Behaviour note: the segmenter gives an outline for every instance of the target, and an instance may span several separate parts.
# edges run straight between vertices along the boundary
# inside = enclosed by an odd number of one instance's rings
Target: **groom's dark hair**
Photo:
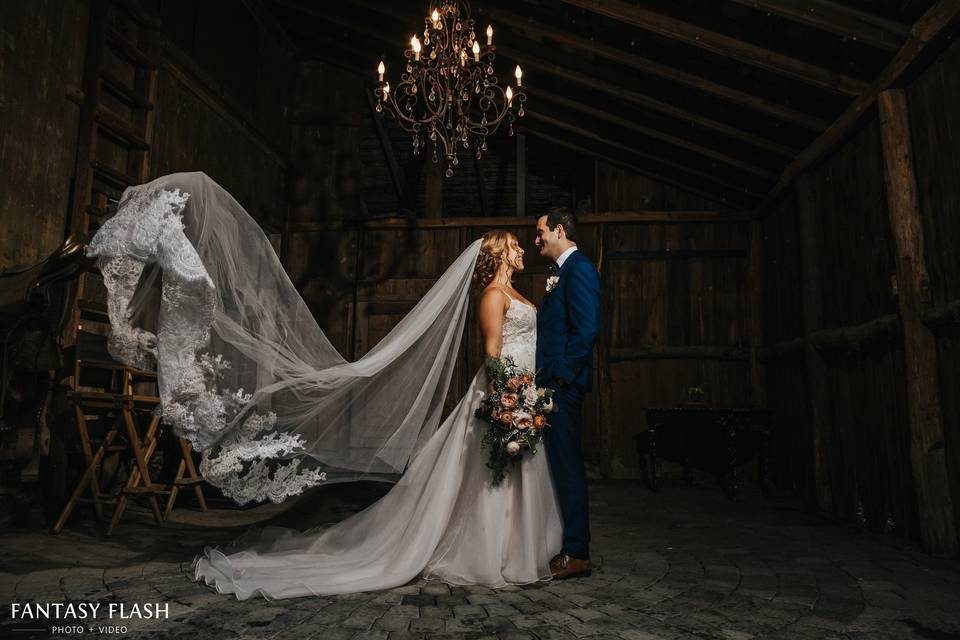
[[[573,242],[577,241],[576,236],[577,218],[570,208],[563,206],[558,206],[547,209],[544,215],[547,217],[546,224],[550,231],[554,231],[558,224],[563,226],[567,239]]]

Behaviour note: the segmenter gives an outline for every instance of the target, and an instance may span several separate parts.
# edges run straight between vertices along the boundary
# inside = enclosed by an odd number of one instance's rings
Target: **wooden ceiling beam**
[[[692,124],[780,156],[792,159],[799,150],[770,140],[766,138],[652,98],[644,94],[603,80],[587,73],[572,70],[511,47],[498,46],[496,50],[526,68],[535,68],[564,80],[568,80],[619,98],[642,108],[658,112],[687,124]],[[403,47],[403,39],[390,37],[358,20],[350,20],[334,12],[322,11],[299,0],[280,0],[276,3],[317,19],[340,26],[353,32],[390,46]],[[408,19],[405,13],[390,6],[367,0],[351,0],[352,3],[398,21]],[[306,27],[290,26],[291,30],[307,37],[317,37]],[[376,71],[371,66],[370,76]]]
[[[483,7],[483,15],[506,25],[512,31],[523,35],[532,40],[546,38],[617,63],[655,77],[708,94],[738,106],[742,106],[793,125],[817,132],[823,131],[831,123],[823,119],[759,96],[717,83],[705,77],[683,71],[679,69],[609,45],[577,35],[573,33],[526,19],[504,9]]]
[[[633,156],[654,162],[665,167],[669,167],[704,181],[712,182],[731,190],[746,193],[758,199],[762,198],[764,194],[753,191],[742,184],[731,182],[709,171],[704,171],[648,151],[642,150],[630,145],[610,139],[590,130],[580,127],[531,109],[527,109],[526,118],[536,120],[570,132],[582,137]]]
[[[731,0],[736,3],[763,12],[779,16],[816,29],[854,40],[875,48],[895,52],[901,48],[910,34],[909,26],[881,19],[865,12],[856,10],[825,0]]]
[[[509,47],[499,46],[498,51],[519,62],[526,68],[533,68],[555,76],[563,80],[570,81],[614,96],[645,109],[658,112],[686,123],[709,130],[781,156],[792,158],[797,154],[797,149],[770,140],[762,136],[745,131],[739,128],[658,100],[641,93],[599,78],[597,76],[573,71],[550,61],[534,57]]]
[[[772,50],[686,22],[622,0],[562,0],[566,3],[651,32],[661,36],[709,51],[718,55],[734,59],[746,64],[823,89],[844,95],[858,96],[868,88],[868,83],[841,73],[835,72]]]
[[[585,101],[566,98],[554,92],[533,87],[525,87],[526,92],[540,100],[578,111],[590,117],[645,136],[657,139],[763,178],[775,181],[780,175],[768,167],[762,167],[693,142],[685,138],[675,136],[641,124],[634,120],[629,120],[591,106]]]
[[[755,217],[762,218],[766,216],[771,206],[796,178],[808,170],[845,137],[876,102],[880,92],[897,85],[917,69],[921,63],[940,51],[960,29],[960,0],[939,0],[913,26],[910,37],[899,52],[882,72],[868,90],[850,105],[837,121],[803,151],[783,172],[780,179],[758,208]]]
[[[529,135],[575,151],[583,155],[622,169],[647,177],[667,185],[675,187],[717,203],[724,203],[732,207],[741,207],[747,204],[751,198],[744,198],[742,193],[737,193],[738,199],[730,198],[733,194],[728,192],[703,189],[704,185],[698,182],[688,182],[669,175],[652,170],[610,155],[584,144],[576,142],[569,136],[550,133],[526,123],[517,125],[517,129],[523,131]]]

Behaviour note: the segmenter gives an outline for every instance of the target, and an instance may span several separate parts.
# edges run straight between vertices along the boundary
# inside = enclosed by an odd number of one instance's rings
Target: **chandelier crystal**
[[[431,3],[422,34],[422,42],[416,33],[410,38],[410,47],[404,51],[406,66],[398,85],[393,88],[385,78],[386,68],[382,60],[378,66],[377,100],[376,112],[389,113],[412,137],[413,153],[418,156],[428,138],[432,143],[432,161],[439,162],[439,149],[445,158],[445,174],[449,179],[459,162],[457,145],[468,151],[473,143],[477,160],[487,148],[486,137],[495,132],[503,121],[507,121],[510,135],[514,135],[513,124],[516,116],[523,117],[526,97],[522,88],[522,69],[517,65],[514,74],[516,86],[501,87],[494,72],[495,51],[492,26],[486,26],[486,44],[482,45],[476,36],[469,3],[455,0],[440,0]]]

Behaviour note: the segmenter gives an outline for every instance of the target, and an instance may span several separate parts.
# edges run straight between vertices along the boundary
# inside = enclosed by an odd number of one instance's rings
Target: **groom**
[[[577,248],[577,221],[572,211],[565,207],[554,207],[538,218],[535,243],[543,256],[553,261],[546,294],[538,314],[536,363],[538,386],[552,388],[555,407],[550,419],[551,426],[544,431],[549,464],[558,494],[564,526],[562,551],[551,561],[552,576],[559,579],[590,574],[592,566],[589,556],[589,524],[587,483],[581,443],[581,413],[583,398],[591,386],[591,356],[600,325],[600,280],[596,268]]]

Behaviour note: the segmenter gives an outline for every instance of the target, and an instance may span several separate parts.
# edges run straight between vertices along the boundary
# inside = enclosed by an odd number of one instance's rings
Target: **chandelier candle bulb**
[[[414,154],[426,149],[425,140],[429,135],[432,161],[444,164],[443,172],[449,178],[460,163],[458,148],[468,149],[475,143],[478,153],[486,150],[486,138],[506,122],[511,130],[514,118],[522,115],[526,96],[522,88],[522,70],[516,65],[514,72],[516,83],[499,83],[495,72],[495,51],[492,25],[485,25],[487,48],[480,40],[476,21],[471,17],[469,0],[432,0],[421,22],[422,32],[414,31],[409,38],[409,47],[404,49],[404,70],[394,93],[387,81],[384,59],[377,66],[379,81],[376,87],[376,111],[395,120],[400,127],[412,135]]]

